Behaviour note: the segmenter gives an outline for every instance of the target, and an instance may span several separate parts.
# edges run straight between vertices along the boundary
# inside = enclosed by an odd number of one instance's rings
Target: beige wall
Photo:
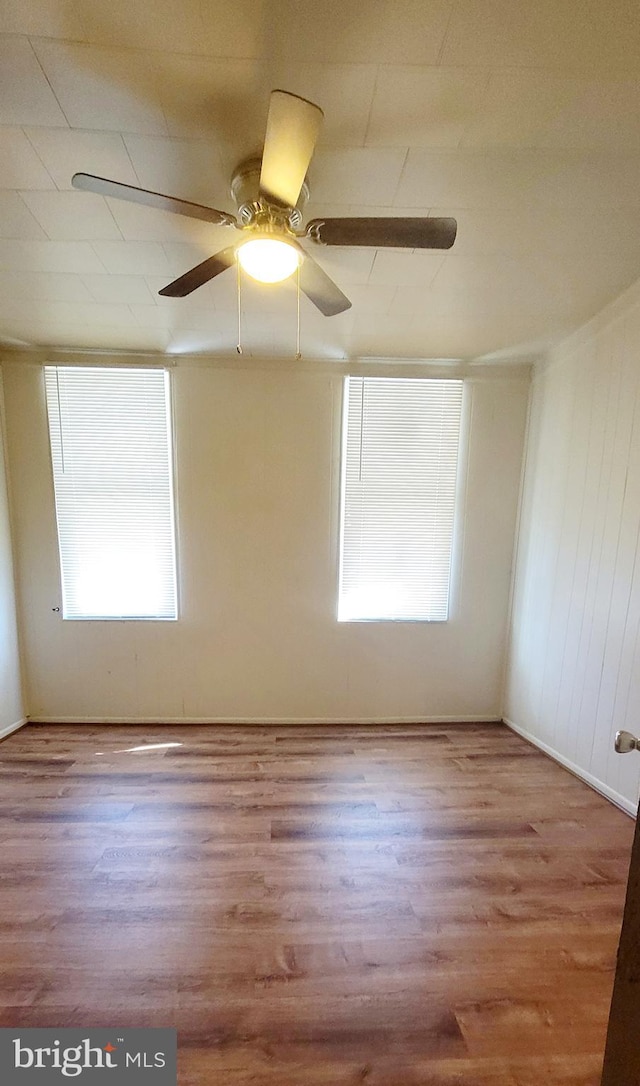
[[[8,496],[5,464],[2,377],[0,372],[0,737],[10,732],[25,716],[22,696],[17,633],[13,567],[9,518]]]
[[[511,560],[529,375],[485,377],[482,372],[466,384],[467,434],[452,616],[447,624],[340,624],[336,622],[337,542],[342,370],[341,366],[184,360],[173,371],[178,496],[181,617],[178,623],[65,622],[51,610],[60,603],[54,510],[41,368],[23,359],[4,365],[11,468],[16,485],[15,520],[19,549],[18,577],[30,713],[40,719],[362,720],[499,717]],[[398,373],[379,366],[357,372]],[[413,377],[423,370],[407,365],[405,372]]]
[[[505,718],[630,811],[635,809],[640,781],[640,757],[615,755],[613,748],[615,731],[626,728],[637,733],[640,725],[640,283],[588,325],[557,348],[534,376],[520,531],[514,586],[514,604],[506,687]]]

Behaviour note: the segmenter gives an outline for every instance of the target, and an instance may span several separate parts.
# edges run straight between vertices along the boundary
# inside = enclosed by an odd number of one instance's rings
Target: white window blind
[[[164,369],[46,367],[45,376],[62,581],[63,618],[73,619],[176,619],[177,607],[169,377]]]
[[[340,572],[338,617],[340,621],[391,620],[445,621],[448,616],[448,607],[462,395],[462,380],[349,377],[345,379]]]

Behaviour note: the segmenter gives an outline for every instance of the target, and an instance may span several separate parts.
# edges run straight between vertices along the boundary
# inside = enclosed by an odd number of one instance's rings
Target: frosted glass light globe
[[[273,283],[282,281],[290,276],[295,271],[299,264],[299,254],[292,246],[283,241],[271,238],[258,238],[246,242],[239,247],[237,251],[238,258],[243,269],[253,278],[263,283]]]

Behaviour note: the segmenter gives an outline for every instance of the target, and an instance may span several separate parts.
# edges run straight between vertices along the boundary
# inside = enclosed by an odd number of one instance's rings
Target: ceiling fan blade
[[[324,115],[321,109],[305,99],[281,90],[271,92],[260,180],[260,190],[263,195],[287,207],[295,207],[311,160]]]
[[[333,246],[356,246],[438,249],[448,249],[453,245],[457,230],[456,220],[448,217],[437,218],[365,217],[361,218],[332,218],[311,220],[306,227],[306,236],[321,244]]]
[[[295,246],[302,256],[299,272],[301,290],[325,316],[336,315],[351,308],[352,303],[314,259],[297,242]]]
[[[72,184],[75,188],[148,206],[157,209],[183,215],[218,225],[237,226],[237,220],[231,214],[174,197],[84,173],[75,173],[72,178]]]
[[[160,295],[168,297],[185,297],[201,286],[226,270],[234,264],[235,260],[236,246],[232,245],[208,258],[159,291]]]

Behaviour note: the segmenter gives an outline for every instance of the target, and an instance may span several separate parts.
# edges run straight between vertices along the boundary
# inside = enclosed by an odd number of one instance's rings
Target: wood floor
[[[501,725],[285,728],[185,726],[85,727],[30,725],[0,744],[0,1026],[178,1026],[180,1086],[597,1086],[599,1077],[633,827],[630,819]]]

